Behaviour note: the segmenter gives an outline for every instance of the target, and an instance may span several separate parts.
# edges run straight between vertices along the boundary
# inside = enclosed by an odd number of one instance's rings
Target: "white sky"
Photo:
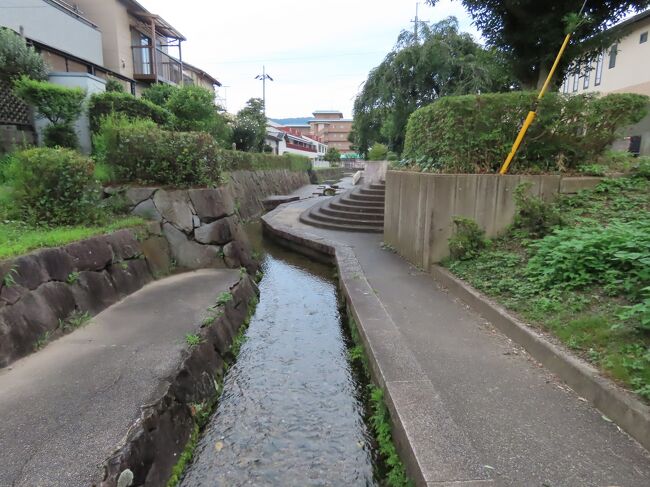
[[[262,64],[275,81],[267,83],[267,116],[274,118],[309,116],[314,109],[338,109],[350,118],[354,98],[370,69],[378,65],[394,44],[400,31],[413,28],[410,20],[415,16],[415,1],[405,0],[185,0],[138,0],[150,11],[160,15],[188,38],[183,44],[183,59],[215,76],[226,88],[220,88],[219,95],[226,98],[228,111],[235,113],[251,97],[262,97],[262,85],[253,78],[262,72]],[[421,20],[438,21],[450,15],[458,16],[462,29],[479,36],[459,1],[441,0],[434,9],[421,2],[419,10]]]

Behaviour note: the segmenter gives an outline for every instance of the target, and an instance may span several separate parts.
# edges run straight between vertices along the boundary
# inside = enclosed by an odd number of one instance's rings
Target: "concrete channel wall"
[[[540,175],[432,174],[401,171],[388,171],[386,179],[386,191],[384,241],[409,261],[426,270],[449,255],[448,239],[452,236],[454,230],[453,217],[460,216],[473,219],[486,233],[487,237],[495,237],[512,224],[515,214],[514,191],[521,182],[531,182],[530,193],[547,201],[552,200],[556,195],[576,193],[580,190],[592,188],[603,179],[596,177],[564,177],[553,175]]]

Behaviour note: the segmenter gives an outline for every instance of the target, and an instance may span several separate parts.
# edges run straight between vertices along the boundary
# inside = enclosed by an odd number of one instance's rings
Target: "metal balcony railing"
[[[161,50],[150,46],[133,46],[134,79],[160,81],[176,84],[181,84],[182,78],[182,69],[180,61],[170,56]]]

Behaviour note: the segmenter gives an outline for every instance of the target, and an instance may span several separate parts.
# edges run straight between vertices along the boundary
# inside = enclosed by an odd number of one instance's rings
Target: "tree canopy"
[[[36,80],[47,80],[48,67],[41,56],[35,51],[33,47],[27,45],[24,38],[7,28],[0,27],[0,79],[5,81],[14,80],[24,75]]]
[[[572,62],[582,57],[590,58],[610,46],[617,36],[623,36],[625,31],[613,32],[604,32],[610,27],[629,13],[642,11],[650,5],[650,0],[590,0],[586,3],[585,16],[582,22],[577,22],[576,15],[580,10],[585,0],[461,0],[489,46],[497,49],[506,55],[514,74],[524,87],[531,88],[538,86],[546,78],[560,46],[567,32],[575,28],[572,40],[560,65],[556,80],[561,80]],[[427,0],[428,4],[435,5],[439,0]]]
[[[252,98],[247,101],[246,106],[237,113],[233,129],[233,138],[238,150],[253,152],[262,152],[266,133],[267,118],[264,114],[264,104],[261,98]]]
[[[505,62],[495,50],[485,49],[473,40],[470,34],[459,32],[457,18],[451,17],[431,26],[422,23],[417,39],[410,31],[402,31],[395,46],[382,63],[371,71],[354,103],[354,122],[353,133],[354,143],[360,152],[366,152],[375,141],[383,143],[396,152],[401,152],[404,143],[405,129],[410,114],[420,107],[430,103],[442,96],[506,90],[512,85]]]

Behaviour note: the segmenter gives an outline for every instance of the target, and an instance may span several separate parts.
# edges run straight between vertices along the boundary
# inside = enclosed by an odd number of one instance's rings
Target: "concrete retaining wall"
[[[508,175],[504,176],[494,175],[434,174],[394,171],[388,171],[386,178],[386,191],[384,241],[410,261],[426,270],[449,255],[448,241],[454,230],[453,217],[460,216],[474,219],[489,237],[495,237],[512,224],[515,214],[514,191],[521,182],[528,181],[532,182],[531,193],[549,202],[559,193],[569,194],[596,186],[603,179],[592,177],[564,178],[553,175]]]

